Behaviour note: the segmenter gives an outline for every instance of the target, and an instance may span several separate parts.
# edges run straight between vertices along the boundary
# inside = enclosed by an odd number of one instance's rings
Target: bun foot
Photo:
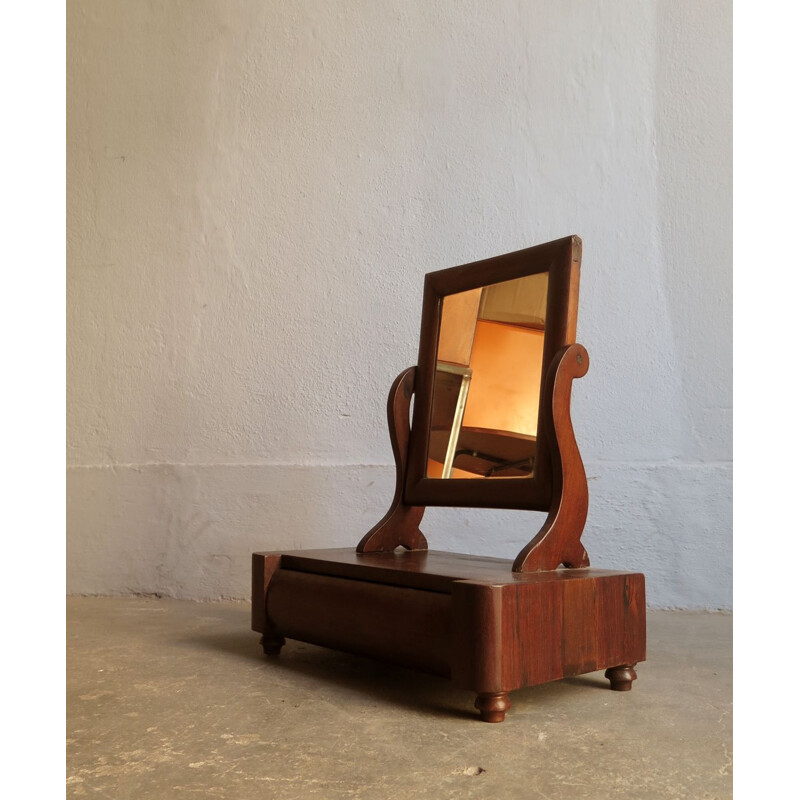
[[[605,670],[605,676],[610,682],[610,688],[615,691],[630,691],[632,687],[632,681],[638,678],[633,665],[622,665]]]
[[[278,636],[267,636],[265,635],[261,637],[260,644],[261,644],[265,655],[278,656],[282,648],[285,644],[285,638]]]
[[[478,695],[474,706],[479,710],[481,720],[485,722],[498,723],[504,721],[506,712],[510,709],[511,704],[507,693],[483,693]]]

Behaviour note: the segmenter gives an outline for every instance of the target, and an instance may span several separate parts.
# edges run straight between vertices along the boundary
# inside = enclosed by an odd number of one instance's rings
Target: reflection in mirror
[[[427,478],[519,477],[532,475],[534,468],[549,273],[544,272],[451,295],[444,296],[439,332],[427,469]]]

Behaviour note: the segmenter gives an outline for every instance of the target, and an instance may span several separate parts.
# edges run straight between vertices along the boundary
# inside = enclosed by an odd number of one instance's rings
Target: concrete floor
[[[194,603],[156,598],[69,598],[68,604],[68,797],[131,799],[229,798],[234,800],[312,798],[502,798],[726,798],[731,796],[731,617],[722,613],[658,612],[649,614],[648,655],[631,693],[611,693],[600,672],[511,693],[512,708],[504,724],[479,723],[472,705],[474,697],[443,680],[296,642],[289,642],[278,660],[265,659],[249,626],[249,606],[235,603]]]

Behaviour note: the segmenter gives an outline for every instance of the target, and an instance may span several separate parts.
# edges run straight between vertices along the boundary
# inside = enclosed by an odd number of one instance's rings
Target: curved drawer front
[[[266,603],[267,616],[277,634],[307,642],[385,660],[449,677],[451,646],[451,597],[445,594],[282,569],[278,569],[269,584]]]

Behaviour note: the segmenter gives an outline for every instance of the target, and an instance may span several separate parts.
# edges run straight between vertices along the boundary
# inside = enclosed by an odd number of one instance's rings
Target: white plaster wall
[[[247,597],[251,550],[353,545],[385,511],[393,490],[393,464],[384,418],[385,394],[396,373],[415,362],[423,273],[576,233],[585,241],[578,339],[590,349],[592,370],[575,386],[573,416],[590,478],[590,513],[584,540],[594,565],[644,570],[652,606],[728,608],[731,602],[731,9],[725,0],[656,0],[320,2],[70,0],[68,7],[68,325],[68,586],[73,593],[152,592],[191,598]],[[543,521],[537,513],[430,509],[422,525],[433,547],[513,557]]]

